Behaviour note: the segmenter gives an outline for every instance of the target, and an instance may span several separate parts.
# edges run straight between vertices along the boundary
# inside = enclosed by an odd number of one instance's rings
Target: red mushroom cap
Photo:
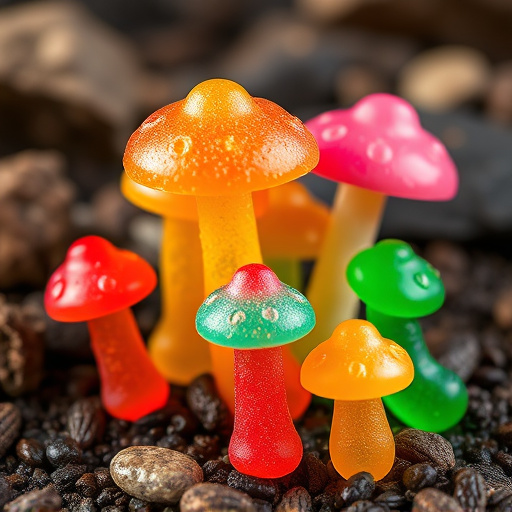
[[[329,111],[305,123],[318,142],[320,150],[320,160],[313,172],[325,178],[379,192],[391,196],[420,200],[448,200],[454,197],[458,188],[457,170],[444,145],[435,137],[422,128],[417,114],[413,107],[403,99],[387,94],[373,94],[362,99],[350,109]]]
[[[64,322],[76,322],[85,321],[115,313],[129,307],[143,299],[156,287],[157,279],[154,270],[144,259],[132,252],[119,249],[103,238],[96,236],[87,236],[76,241],[69,247],[64,263],[52,274],[45,291],[45,307],[48,314],[53,319]]]

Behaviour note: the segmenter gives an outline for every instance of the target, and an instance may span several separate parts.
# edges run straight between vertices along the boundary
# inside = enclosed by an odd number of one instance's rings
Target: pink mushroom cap
[[[439,201],[452,199],[456,195],[458,187],[458,174],[454,163],[443,144],[435,137],[421,127],[417,112],[407,101],[392,95],[380,93],[367,96],[355,104],[352,108],[328,111],[305,123],[316,139],[320,149],[319,165],[313,170],[315,174],[334,181],[346,183],[391,196],[419,200]]]

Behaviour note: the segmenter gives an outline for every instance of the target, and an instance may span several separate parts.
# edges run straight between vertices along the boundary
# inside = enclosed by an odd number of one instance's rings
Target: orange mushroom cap
[[[267,211],[258,221],[258,233],[263,254],[270,258],[283,258],[312,259],[316,258],[320,251],[325,233],[330,219],[329,209],[322,203],[314,198],[305,186],[298,182],[294,181],[269,190],[269,206]]]
[[[197,205],[194,197],[171,193],[153,189],[135,182],[124,173],[121,175],[121,191],[125,197],[127,199],[136,206],[144,210],[157,215],[190,221],[198,221]],[[269,199],[267,190],[258,191],[253,194],[253,201],[256,218],[262,215],[268,210]]]
[[[128,142],[123,161],[126,172],[131,179],[145,186],[178,194],[205,196],[219,196],[234,195],[270,188],[295,179],[307,173],[318,163],[319,153],[315,139],[301,121],[274,103],[265,99],[251,97],[243,87],[229,80],[213,79],[201,83],[192,89],[185,99],[171,104],[153,113],[133,134]]]
[[[338,400],[350,401],[375,399],[395,393],[409,386],[414,376],[414,367],[409,355],[401,346],[390,340],[382,337],[372,323],[362,320],[348,320],[339,324],[330,338],[316,347],[306,358],[301,368],[301,385],[315,395]]]

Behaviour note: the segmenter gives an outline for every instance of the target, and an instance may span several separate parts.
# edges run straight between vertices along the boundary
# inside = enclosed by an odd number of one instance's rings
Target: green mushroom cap
[[[281,282],[270,268],[260,264],[250,264],[238,269],[229,283],[215,291],[205,300],[199,309],[196,318],[196,327],[199,334],[212,343],[236,349],[262,349],[284,345],[295,341],[309,333],[315,325],[315,314],[307,299],[295,289]]]
[[[375,310],[387,315],[405,318],[415,318],[428,315],[439,309],[444,302],[445,292],[443,284],[438,271],[430,265],[427,261],[415,254],[410,245],[400,240],[387,239],[378,243],[373,247],[362,251],[355,256],[348,265],[346,273],[349,284],[362,301]]]

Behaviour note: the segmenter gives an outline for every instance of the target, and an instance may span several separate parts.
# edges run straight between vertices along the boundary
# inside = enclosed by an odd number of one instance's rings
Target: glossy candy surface
[[[166,403],[169,393],[169,387],[149,358],[137,325],[129,307],[147,296],[156,287],[156,276],[150,265],[134,253],[118,249],[101,237],[89,236],[78,240],[69,248],[65,261],[50,278],[45,293],[45,307],[49,316],[56,320],[67,322],[88,321],[91,343],[101,378],[101,396],[104,407],[111,415],[124,420],[134,421],[162,407]]]
[[[266,266],[259,264],[250,264],[239,269],[228,284],[210,295],[199,309],[196,321],[198,332],[211,342],[235,348],[235,424],[229,447],[229,460],[239,472],[263,478],[277,478],[290,473],[297,467],[302,457],[302,443],[294,427],[287,404],[281,345],[290,343],[311,330],[314,325],[314,312],[303,295],[280,282],[275,274]]]
[[[209,196],[234,195],[251,191],[266,189],[292,180],[308,172],[317,162],[318,152],[315,140],[299,119],[291,115],[275,103],[265,99],[251,97],[243,87],[229,80],[213,79],[201,83],[193,88],[185,99],[171,104],[153,113],[131,136],[125,152],[124,163],[126,171],[133,180],[145,186],[179,194]]]
[[[304,361],[301,373],[301,383],[309,390],[316,395],[335,400],[333,418],[330,437],[330,454],[334,467],[345,479],[361,471],[366,471],[372,474],[376,480],[383,478],[390,470],[394,462],[395,450],[393,436],[387,421],[380,397],[403,389],[411,383],[414,374],[412,362],[404,349],[389,339],[383,338],[371,323],[363,320],[346,320],[337,327],[330,338],[316,347]]]
[[[415,375],[412,384],[405,390],[384,398],[384,403],[402,422],[411,427],[434,432],[441,432],[457,424],[466,412],[468,401],[467,389],[461,379],[453,372],[440,365],[430,354],[424,340],[421,327],[415,318],[428,315],[440,308],[444,300],[444,288],[438,272],[428,262],[416,255],[409,245],[397,240],[385,240],[358,254],[350,263],[347,270],[347,278],[354,290],[367,305],[367,317],[379,330],[382,335],[393,339],[407,350],[415,366]]]
[[[330,111],[320,115],[306,123],[318,142],[321,149],[320,162],[313,172],[325,178],[371,190],[390,196],[421,200],[447,200],[453,198],[458,188],[458,175],[454,164],[444,146],[438,139],[422,128],[417,112],[408,102],[396,96],[380,93],[370,95],[362,99],[351,108]]]
[[[344,184],[337,189],[332,212],[332,220],[326,235],[322,251],[313,270],[306,295],[317,313],[317,326],[313,332],[295,347],[304,357],[311,349],[328,336],[340,321],[356,317],[359,304],[345,277],[346,268],[352,257],[375,242],[388,195],[417,200],[441,201],[453,198],[457,191],[458,179],[456,168],[446,149],[440,141],[421,127],[419,117],[413,107],[403,99],[389,94],[372,94],[362,99],[351,108],[326,112],[306,123],[318,142],[320,150],[320,161],[314,172],[321,176]]]
[[[215,79],[203,82],[194,87],[185,99],[167,106],[151,115],[132,136],[128,142],[123,161],[127,175],[140,184],[169,192],[196,196],[203,258],[205,296],[229,281],[236,269],[249,263],[262,262],[252,201],[252,192],[273,187],[292,180],[310,171],[318,162],[318,148],[313,137],[299,120],[270,101],[251,97],[240,85],[228,80]],[[226,403],[234,410],[233,352],[230,348],[211,346],[213,372],[219,392]],[[309,403],[310,395],[300,386],[299,377],[300,366],[286,347],[283,351],[286,387],[293,418],[301,417]]]

